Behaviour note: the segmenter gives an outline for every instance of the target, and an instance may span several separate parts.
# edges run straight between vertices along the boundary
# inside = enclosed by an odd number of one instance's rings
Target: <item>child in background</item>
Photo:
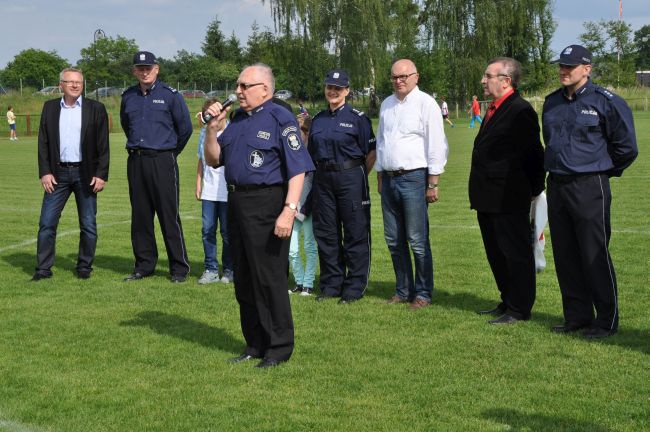
[[[18,139],[16,135],[16,117],[13,111],[12,105],[8,106],[6,117],[10,128],[10,140],[13,141],[18,140]]]
[[[296,284],[294,288],[289,290],[289,293],[298,293],[305,296],[311,295],[313,291],[313,284],[315,277],[317,258],[317,247],[313,232],[311,209],[311,190],[313,179],[313,171],[305,175],[304,183],[295,218],[290,243],[289,259]],[[300,114],[297,118],[301,131],[303,142],[307,145],[309,131],[311,124],[311,118]],[[300,252],[300,232],[303,232],[304,242],[305,264],[303,268],[303,265]]]
[[[212,168],[205,163],[204,153],[205,127],[203,127],[200,134],[198,152],[196,198],[202,202],[202,238],[205,258],[204,262],[205,270],[197,283],[206,284],[217,282],[229,283],[233,282],[233,273],[227,231],[227,186],[224,175],[224,167]],[[216,231],[219,224],[222,241],[222,274],[219,278],[219,264],[217,260],[217,250]],[[202,109],[204,110],[218,100],[214,98],[206,101]],[[225,118],[219,125],[218,136],[222,133],[226,126]]]

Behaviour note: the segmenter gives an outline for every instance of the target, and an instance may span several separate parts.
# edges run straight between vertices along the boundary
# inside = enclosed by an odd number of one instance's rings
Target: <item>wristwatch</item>
[[[296,203],[286,202],[285,205],[285,207],[287,207],[292,210],[296,211],[297,209],[297,205]]]
[[[436,183],[428,183],[427,188],[430,189],[436,189],[438,188],[438,184]]]

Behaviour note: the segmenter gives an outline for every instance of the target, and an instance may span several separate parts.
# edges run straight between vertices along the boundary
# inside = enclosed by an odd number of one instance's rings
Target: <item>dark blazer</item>
[[[469,183],[469,196],[471,208],[480,212],[497,213],[530,212],[531,197],[536,196],[544,190],[545,176],[544,165],[544,153],[540,138],[540,131],[537,114],[530,104],[516,92],[505,100],[486,123],[485,119],[474,142]]]
[[[109,137],[107,112],[103,104],[91,99],[83,98],[82,103],[81,151],[82,158],[81,165],[81,175],[88,185],[93,177],[98,177],[107,182],[109,169]],[[59,119],[61,108],[60,104],[61,98],[44,102],[40,123],[38,139],[38,154],[39,178],[47,174],[56,174],[56,164],[60,162]]]

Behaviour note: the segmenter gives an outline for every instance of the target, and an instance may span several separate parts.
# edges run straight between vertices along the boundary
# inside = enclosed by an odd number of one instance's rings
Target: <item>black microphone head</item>
[[[224,102],[222,102],[222,108],[224,108],[224,109],[229,106],[233,103],[237,101],[237,96],[234,94],[230,94]]]

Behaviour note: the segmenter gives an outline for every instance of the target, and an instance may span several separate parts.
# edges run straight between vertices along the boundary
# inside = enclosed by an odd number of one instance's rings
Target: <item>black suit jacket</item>
[[[530,212],[531,197],[536,196],[544,190],[544,155],[540,137],[540,131],[537,114],[529,103],[522,98],[516,91],[503,102],[487,122],[484,121],[474,142],[469,183],[469,196],[471,208],[480,212],[497,213]]]
[[[81,165],[81,176],[88,185],[93,177],[98,177],[107,182],[109,169],[109,143],[108,118],[106,110],[103,104],[94,100],[84,98],[82,102],[81,151],[82,158]],[[60,104],[61,98],[44,102],[40,123],[38,139],[38,152],[39,178],[47,174],[55,174],[57,165],[60,161],[60,150],[59,119],[61,108]]]

